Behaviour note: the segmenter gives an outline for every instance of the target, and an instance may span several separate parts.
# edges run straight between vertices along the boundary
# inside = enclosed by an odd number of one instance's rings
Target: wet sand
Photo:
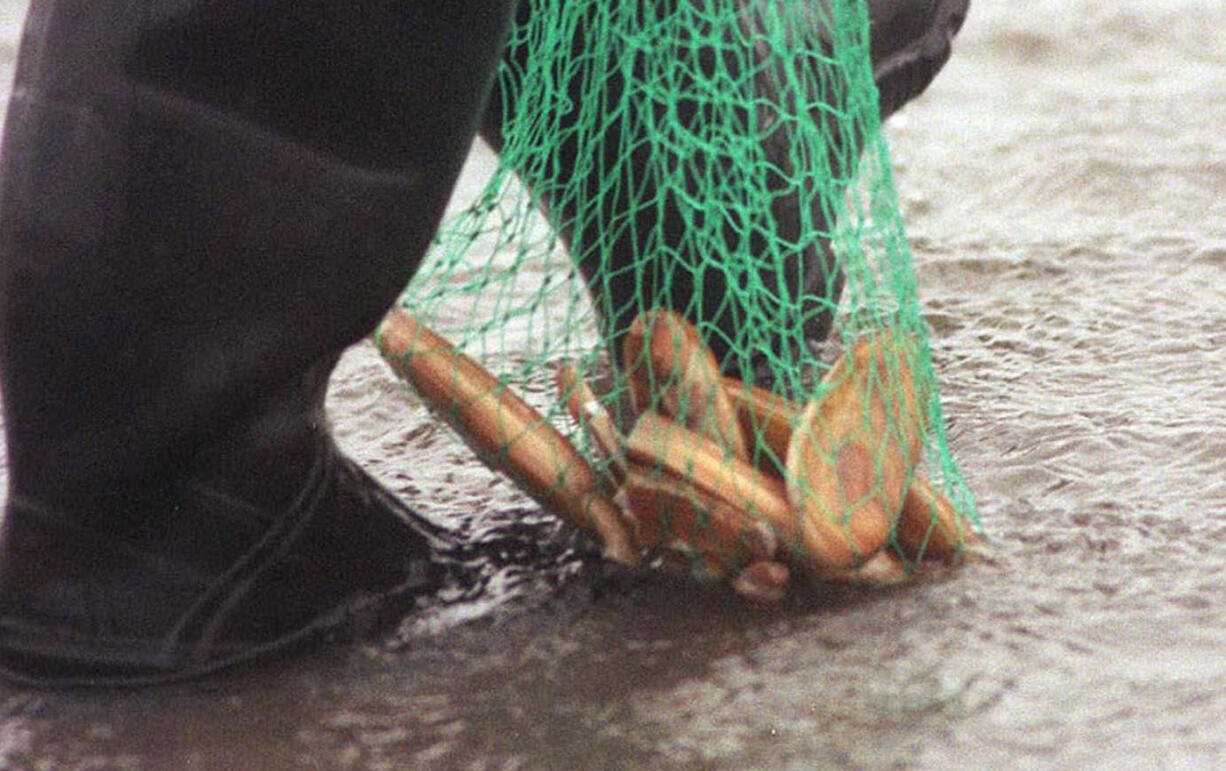
[[[471,592],[444,598],[385,643],[335,648],[197,684],[135,693],[40,693],[0,685],[0,767],[27,768],[794,768],[1218,768],[1226,759],[1226,324],[1226,26],[1219,0],[1042,0],[1026,5],[976,0],[952,61],[928,94],[887,127],[955,454],[976,496],[989,541],[984,560],[887,591],[826,590],[796,594],[778,608],[756,608],[718,591],[667,578],[602,576],[575,557],[570,532],[547,515],[532,512],[425,416],[365,345],[347,355],[329,396],[333,420],[351,452],[404,496],[441,511],[469,537],[501,545]],[[8,30],[17,4],[7,3],[0,28]]]

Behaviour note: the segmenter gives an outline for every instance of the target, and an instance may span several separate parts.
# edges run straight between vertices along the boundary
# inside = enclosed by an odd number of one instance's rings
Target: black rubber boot
[[[883,118],[888,117],[925,90],[950,57],[952,41],[964,22],[969,8],[970,0],[868,0],[874,80],[878,85],[880,110]]]
[[[679,169],[700,166],[701,158],[676,159],[676,168],[659,169],[661,154],[620,134],[629,117],[602,123],[599,146],[581,146],[572,138],[558,146],[551,180],[538,189],[561,183],[572,189],[570,179],[586,173],[584,201],[601,201],[600,216],[577,212],[574,200],[558,202],[545,197],[541,202],[563,226],[562,233],[585,278],[616,362],[619,358],[620,342],[639,311],[660,303],[687,315],[694,323],[719,329],[707,339],[728,374],[766,384],[770,377],[769,356],[764,351],[747,360],[733,355],[729,342],[742,337],[743,315],[726,299],[732,294],[727,274],[718,270],[705,271],[700,288],[690,274],[672,266],[643,264],[649,255],[682,252],[690,238],[688,219],[660,193],[653,180],[675,177]],[[774,264],[763,269],[761,285],[775,288],[789,306],[806,297],[804,335],[809,345],[820,345],[828,337],[844,281],[825,240],[809,238],[808,233],[832,230],[820,201],[804,212],[801,196],[790,188],[794,155],[790,131],[775,131],[763,150],[767,161],[784,172],[774,180],[774,195],[770,214],[776,236],[785,243],[800,244],[779,271]],[[924,90],[949,58],[951,42],[967,12],[970,0],[868,0],[872,58],[883,120]],[[497,149],[502,146],[503,117],[538,105],[503,104],[503,92],[495,91],[483,122],[482,136]],[[611,62],[604,103],[618,105],[622,100],[621,62]],[[832,120],[829,128],[831,164],[837,170],[844,162],[842,127]],[[591,103],[588,80],[580,68],[569,87],[572,104]],[[779,81],[764,68],[754,83],[766,104],[778,98],[774,92]],[[669,108],[677,121],[702,121],[698,105],[684,101]],[[769,7],[775,0],[736,0],[747,23],[753,23],[753,9]],[[687,183],[689,196],[700,198],[703,179],[722,175],[716,168]],[[507,51],[515,71],[525,71],[528,51],[521,47]],[[760,236],[750,235],[749,254],[764,254],[767,245]],[[575,40],[574,55],[590,56],[585,40]],[[573,125],[574,117],[556,116],[557,126],[564,130]],[[625,176],[614,183],[607,178],[608,169],[617,169]],[[671,0],[659,0],[656,12],[665,16]],[[598,224],[581,233],[574,224],[586,222]],[[523,21],[532,11],[522,3],[518,12]],[[826,115],[814,114],[814,121],[830,120]],[[744,238],[742,233],[729,233],[730,240]],[[786,287],[780,285],[779,274],[787,276]]]
[[[508,0],[244,0],[131,0],[66,4],[35,0],[28,19],[5,136],[0,221],[0,355],[10,468],[10,497],[0,533],[0,673],[30,683],[147,683],[195,675],[328,634],[364,633],[407,610],[440,580],[431,540],[440,536],[337,452],[321,410],[328,374],[342,350],[372,330],[408,279],[430,241],[477,126],[509,20]]]

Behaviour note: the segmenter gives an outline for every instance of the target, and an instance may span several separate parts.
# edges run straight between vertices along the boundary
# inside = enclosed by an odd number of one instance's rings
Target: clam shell
[[[661,470],[631,462],[619,498],[624,500],[634,522],[634,539],[638,546],[654,548],[666,547],[678,540],[701,553],[716,554],[724,564],[739,565],[748,560],[770,559],[778,546],[773,530],[766,522],[754,519],[732,505],[689,482]]]
[[[655,412],[645,412],[639,419],[627,439],[627,456],[631,463],[665,474],[711,498],[723,503],[740,517],[759,520],[770,526],[784,552],[797,546],[797,521],[782,481],[762,472],[743,460],[728,455],[715,443]]]
[[[784,477],[787,454],[794,427],[798,421],[802,410],[798,404],[765,388],[726,377],[723,381],[723,389],[735,409],[743,435],[751,446],[757,445],[751,452],[758,467],[780,478]]]
[[[620,486],[625,477],[625,464],[623,454],[625,439],[614,420],[586,381],[579,377],[574,362],[566,361],[559,366],[556,375],[556,382],[560,398],[564,400],[569,414],[583,429],[604,456],[612,461],[609,466],[614,488]]]
[[[500,383],[494,376],[405,311],[394,309],[386,316],[375,336],[375,342],[394,371],[411,385],[433,412],[447,422],[487,465],[509,476],[522,490],[549,509],[558,512],[578,526],[595,531],[603,541],[605,557],[633,566],[638,560],[618,507],[599,491],[596,474],[590,465],[544,417]]]
[[[882,549],[899,514],[908,479],[920,457],[923,423],[905,351],[898,350],[893,335],[882,334],[861,342],[830,371],[824,381],[830,388],[806,406],[791,437],[787,455],[787,489],[789,499],[798,512],[803,544],[828,555],[822,568],[851,568]],[[841,541],[840,548],[832,547],[831,541]]]
[[[952,502],[942,493],[933,487],[929,479],[917,473],[905,497],[895,531],[896,540],[903,553],[912,559],[953,560],[965,546],[975,544],[979,539],[970,526],[959,518]]]
[[[656,309],[639,315],[628,330],[623,346],[623,368],[627,375],[632,404],[638,413],[657,410],[693,431],[714,441],[727,452],[742,460],[750,458],[736,412],[723,387],[723,377],[713,354],[703,343],[696,329],[680,315],[664,309]]]

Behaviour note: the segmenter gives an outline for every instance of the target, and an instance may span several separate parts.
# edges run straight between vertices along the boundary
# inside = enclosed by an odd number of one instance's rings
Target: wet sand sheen
[[[888,129],[955,452],[976,495],[990,540],[988,560],[914,585],[883,591],[821,590],[767,610],[671,579],[598,576],[574,557],[570,533],[483,469],[402,390],[368,346],[347,355],[329,396],[333,418],[348,449],[393,487],[469,535],[501,545],[498,558],[473,568],[481,582],[409,623],[393,645],[333,650],[193,686],[131,694],[38,694],[0,686],[0,767],[210,768],[571,767],[974,767],[1214,765],[1226,752],[1226,464],[1219,452],[1226,439],[1226,135],[1226,34],[1217,0],[1002,3],[976,2],[946,72]],[[477,153],[462,195],[477,188],[489,155]],[[9,2],[0,29],[11,30],[20,4]]]

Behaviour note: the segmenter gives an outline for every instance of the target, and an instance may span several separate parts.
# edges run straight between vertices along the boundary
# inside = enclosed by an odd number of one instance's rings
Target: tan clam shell
[[[854,568],[820,571],[814,576],[817,580],[828,583],[839,583],[859,586],[874,587],[894,586],[906,581],[909,575],[907,565],[890,550],[884,549],[873,554],[861,564]]]
[[[909,558],[918,559],[953,560],[965,546],[976,544],[978,537],[970,527],[958,517],[953,503],[931,484],[930,480],[917,473],[904,499],[895,532],[898,545]]]
[[[627,439],[627,456],[631,463],[662,471],[699,491],[704,495],[722,502],[743,517],[756,518],[769,524],[782,548],[787,549],[797,544],[797,519],[787,498],[786,489],[782,481],[763,473],[745,461],[726,454],[721,447],[684,427],[654,412],[647,412],[640,416]]]
[[[736,412],[723,388],[723,377],[713,354],[704,344],[696,329],[679,314],[663,309],[656,309],[641,314],[634,320],[624,340],[622,354],[632,402],[636,411],[642,413],[654,407],[696,433],[712,440],[737,458],[747,460],[749,455]]]
[[[604,553],[607,558],[634,566],[638,559],[618,506],[599,492],[596,473],[561,434],[533,408],[517,397],[486,370],[406,312],[394,308],[385,318],[375,336],[376,343],[393,369],[414,388],[433,412],[451,425],[484,462],[512,478],[520,488],[547,508],[560,513],[578,526],[595,530],[603,541]]]
[[[677,540],[700,552],[718,555],[724,564],[738,565],[746,561],[770,559],[776,551],[777,543],[773,530],[764,522],[748,517],[739,509],[691,483],[663,471],[631,462],[627,468],[626,479],[619,494],[629,511],[634,522],[634,539],[638,546],[653,548],[669,547]]]
[[[801,407],[794,402],[765,388],[743,382],[726,376],[723,380],[723,389],[736,411],[743,435],[751,440],[758,439],[757,462],[758,467],[781,478],[784,474],[787,454],[793,431],[801,413]]]
[[[614,487],[620,486],[625,478],[625,463],[623,455],[625,439],[614,420],[586,381],[578,376],[574,362],[566,361],[559,365],[556,375],[556,383],[559,395],[565,402],[569,414],[579,424],[605,457],[613,461],[608,465],[613,478]]]
[[[784,563],[763,560],[746,565],[731,583],[733,591],[750,600],[765,603],[773,603],[781,601],[785,595],[790,578],[790,571]]]
[[[838,362],[825,379],[830,389],[806,406],[792,436],[787,455],[787,493],[800,518],[802,541],[807,545],[821,543],[826,553],[837,552],[837,559],[822,562],[821,568],[850,569],[882,548],[901,509],[907,483],[919,458],[923,427],[910,370],[904,355],[895,357],[899,364],[891,374],[886,353],[895,349],[894,337],[882,334],[861,342]],[[837,536],[847,548],[835,550],[828,543]],[[887,398],[896,391],[901,398]]]

